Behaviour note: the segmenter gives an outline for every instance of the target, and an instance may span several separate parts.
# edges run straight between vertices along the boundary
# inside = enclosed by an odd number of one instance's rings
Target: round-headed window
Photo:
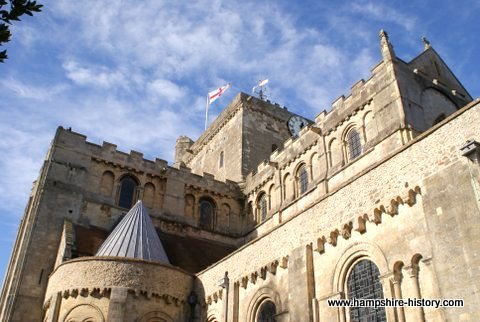
[[[379,299],[383,298],[383,292],[379,277],[379,271],[376,265],[371,260],[364,259],[355,264],[348,278],[347,284],[348,298],[365,299]],[[384,307],[350,307],[350,322],[358,322],[369,321],[382,322],[386,321],[386,313]]]
[[[262,193],[258,200],[258,208],[260,216],[260,219],[262,222],[266,220],[267,216],[267,198],[265,193]]]
[[[202,199],[199,204],[200,220],[199,224],[201,228],[209,230],[212,230],[213,228],[215,210],[215,206],[213,202],[207,199]]]
[[[362,151],[362,149],[360,137],[359,133],[354,129],[353,129],[348,133],[347,137],[348,145],[349,146],[350,158],[352,160],[356,158],[361,155]]]
[[[300,169],[298,171],[298,187],[299,195],[300,195],[306,192],[308,187],[308,174],[306,170],[306,166],[304,165],[302,165]]]
[[[272,301],[268,300],[261,304],[261,305],[259,309],[256,322],[274,322],[277,320],[275,319],[276,313],[276,307],[275,305]]]
[[[121,179],[120,188],[120,190],[118,202],[118,206],[129,209],[132,207],[135,200],[133,199],[135,198],[138,184],[136,180],[130,176],[126,176]]]

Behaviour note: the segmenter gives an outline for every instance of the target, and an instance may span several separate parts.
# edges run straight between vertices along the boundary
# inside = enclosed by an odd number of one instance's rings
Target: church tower
[[[292,136],[298,135],[295,128],[305,127],[312,122],[291,112],[277,104],[262,100],[244,93],[239,93],[202,135],[194,144],[189,138],[181,137],[177,140],[176,164],[182,163],[192,169],[193,173],[201,174],[205,172],[213,175],[218,180],[229,180],[241,183],[249,173],[256,170],[257,166],[263,161],[269,159],[271,153],[282,148],[284,142]]]

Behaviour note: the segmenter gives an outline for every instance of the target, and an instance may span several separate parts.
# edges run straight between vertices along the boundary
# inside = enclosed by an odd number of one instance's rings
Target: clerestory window
[[[265,193],[262,193],[258,200],[258,207],[260,218],[262,222],[266,220],[267,216],[267,197]]]
[[[351,129],[347,136],[347,140],[350,154],[350,160],[352,160],[356,158],[361,155],[362,151],[361,141],[359,133],[354,129]]]
[[[301,195],[307,191],[308,187],[308,175],[305,164],[304,166],[303,164],[299,169],[297,173],[298,186],[298,190],[300,196]]]

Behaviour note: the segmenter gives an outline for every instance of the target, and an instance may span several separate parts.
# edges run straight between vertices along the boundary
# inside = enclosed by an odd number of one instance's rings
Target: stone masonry
[[[140,152],[121,153],[112,143],[92,144],[81,134],[59,127],[34,186],[21,223],[0,297],[0,321],[204,321],[212,322],[303,321],[356,321],[372,313],[380,321],[480,321],[480,281],[480,238],[476,228],[480,217],[480,101],[473,99],[429,43],[419,55],[408,63],[398,58],[386,32],[380,31],[381,62],[373,67],[371,77],[353,84],[350,95],[335,99],[329,112],[323,111],[294,135],[289,131],[288,122],[295,114],[276,104],[240,92],[196,142],[182,135],[177,141],[174,164],[170,166],[163,160],[145,160]],[[143,201],[171,264],[135,258],[95,256],[100,246],[125,215],[136,198]],[[463,299],[464,307],[386,307],[375,311],[330,307],[327,300],[352,298],[355,294],[368,297],[435,299]],[[374,294],[366,287],[355,293],[355,283],[368,286],[371,278]]]

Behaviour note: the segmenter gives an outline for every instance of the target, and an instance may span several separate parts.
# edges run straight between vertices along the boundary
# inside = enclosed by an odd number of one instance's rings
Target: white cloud
[[[414,29],[416,22],[415,18],[409,15],[401,13],[401,12],[393,8],[379,3],[367,2],[355,2],[351,4],[351,9],[356,12],[365,14],[380,21],[392,22],[404,28],[409,31],[411,31]]]
[[[164,99],[170,103],[180,101],[186,97],[187,93],[186,89],[168,80],[164,79],[155,79],[147,85],[149,92]]]
[[[19,80],[12,78],[7,78],[0,86],[0,88],[3,87],[15,95],[22,98],[29,99],[37,101],[45,101],[51,99],[66,90],[67,86],[63,84],[59,84],[51,86],[38,85],[32,86],[31,84],[27,84]]]
[[[127,87],[127,80],[123,73],[118,70],[111,70],[104,66],[81,66],[75,61],[69,60],[63,63],[63,68],[65,69],[67,77],[76,83],[80,85],[86,85],[97,86],[105,88],[108,88],[116,86]]]

